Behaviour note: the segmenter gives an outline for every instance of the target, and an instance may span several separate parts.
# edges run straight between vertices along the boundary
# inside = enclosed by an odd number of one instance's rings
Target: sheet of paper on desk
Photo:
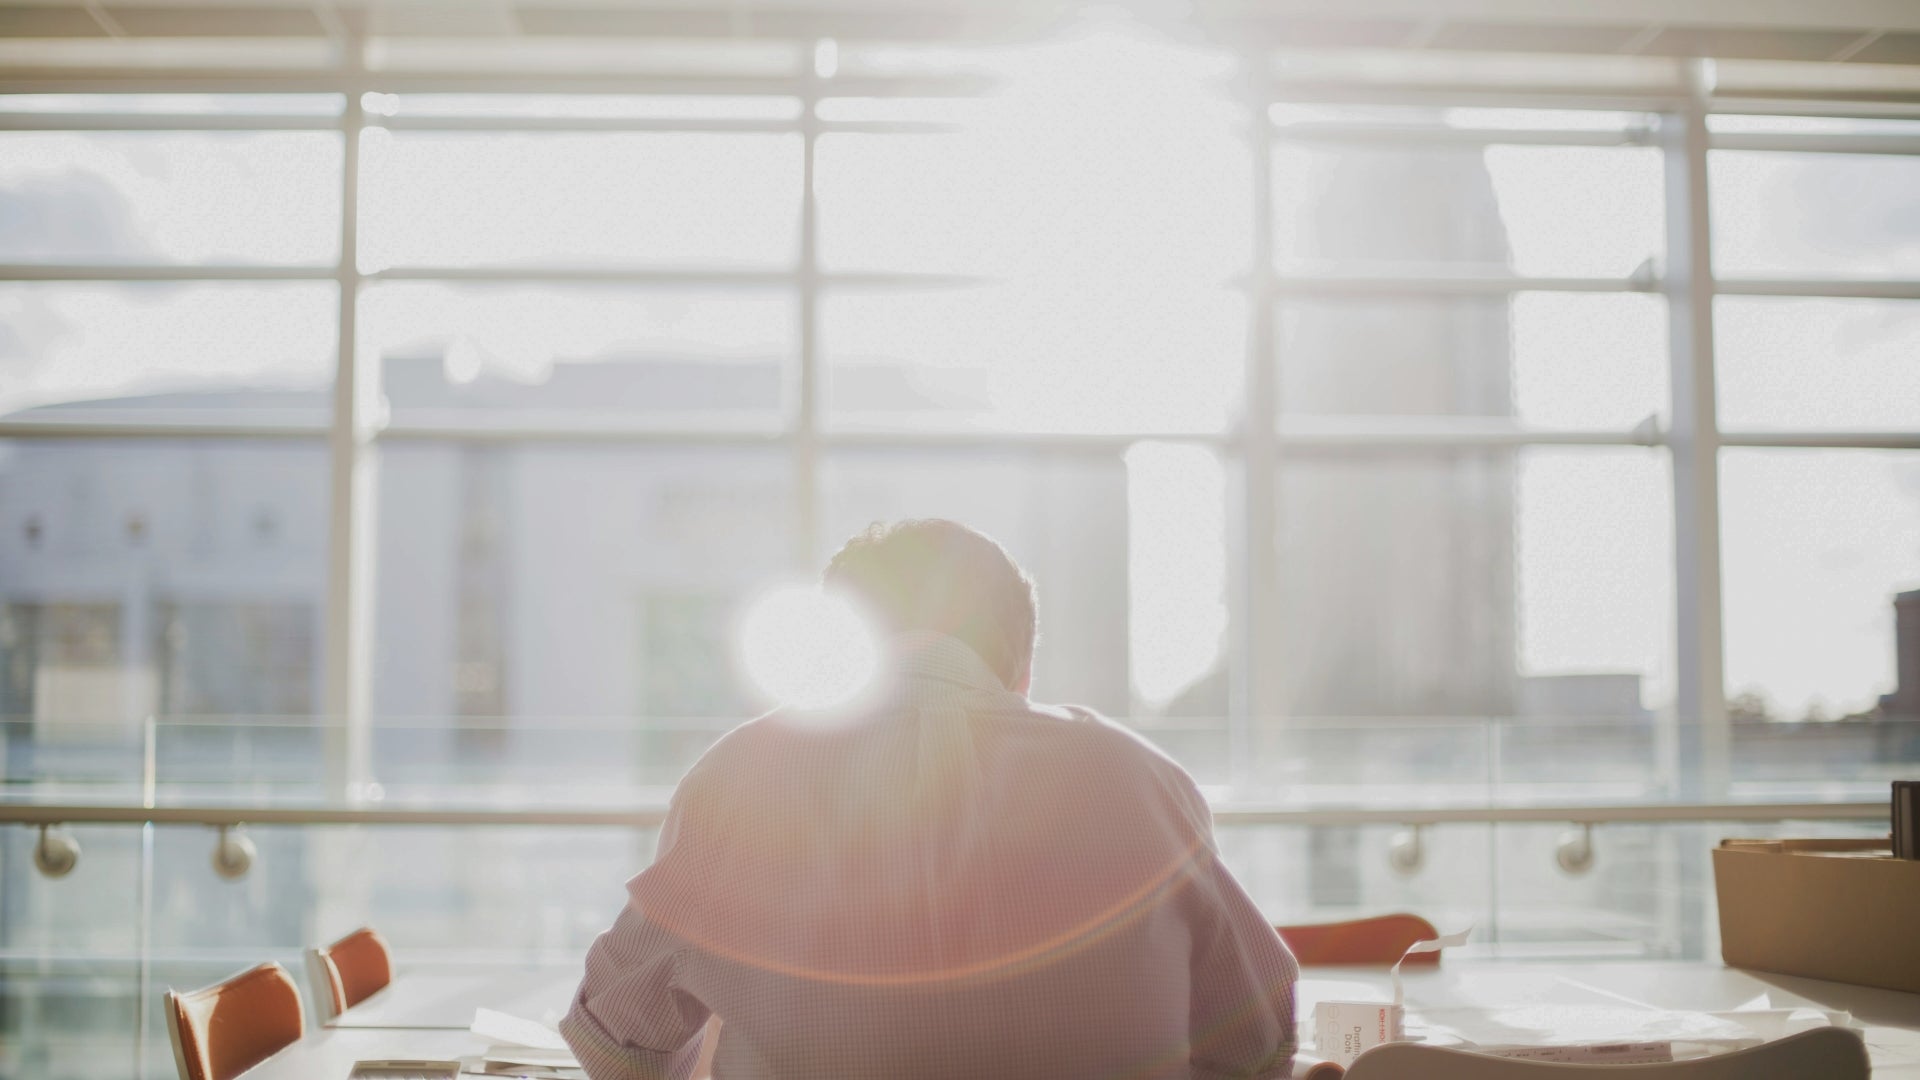
[[[1441,1044],[1461,1044],[1491,1052],[1496,1048],[1588,1046],[1660,1043],[1672,1044],[1676,1058],[1756,1045],[1765,1040],[1749,1026],[1731,1019],[1702,1012],[1640,1008],[1627,1006],[1548,1004],[1492,1008],[1425,1009],[1408,1015],[1407,1036]]]
[[[473,1034],[496,1044],[552,1051],[568,1051],[567,1044],[558,1032],[540,1023],[485,1008],[477,1008],[470,1029]]]
[[[1843,1011],[1830,1011],[1808,1007],[1774,1008],[1769,995],[1761,994],[1732,1010],[1717,1012],[1710,1014],[1743,1025],[1763,1040],[1770,1041],[1822,1026],[1855,1027],[1851,1014]]]

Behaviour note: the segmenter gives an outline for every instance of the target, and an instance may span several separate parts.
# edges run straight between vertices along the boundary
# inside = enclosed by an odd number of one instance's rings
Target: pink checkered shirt
[[[627,907],[589,951],[584,979],[561,1030],[593,1080],[690,1076],[709,1015],[724,1020],[713,1069],[717,1080],[820,1078],[824,1080],[966,1080],[1289,1076],[1294,1047],[1295,960],[1216,855],[1209,810],[1187,773],[1144,740],[1087,710],[1039,706],[1004,688],[974,652],[951,638],[916,633],[899,639],[892,684],[881,703],[835,715],[780,711],[731,731],[700,760],[676,791],[653,864],[629,882]]]

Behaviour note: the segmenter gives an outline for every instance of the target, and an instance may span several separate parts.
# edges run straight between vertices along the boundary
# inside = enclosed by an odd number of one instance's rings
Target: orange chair
[[[278,963],[265,963],[205,989],[184,993],[168,989],[163,996],[166,1019],[180,1080],[231,1080],[274,1054],[300,1040],[306,1031],[300,995],[293,977]]]
[[[369,928],[361,928],[329,945],[308,949],[307,960],[318,1013],[323,1024],[329,1022],[349,1008],[360,1003],[391,982],[392,968],[390,948],[382,935]]]
[[[1409,946],[1418,941],[1434,939],[1439,936],[1433,925],[1422,917],[1401,913],[1340,922],[1275,927],[1301,965],[1390,965],[1400,960]],[[1410,967],[1439,963],[1439,952],[1406,955],[1405,964]]]

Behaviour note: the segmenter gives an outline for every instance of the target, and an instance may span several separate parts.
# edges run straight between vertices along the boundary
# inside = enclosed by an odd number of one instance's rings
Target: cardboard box
[[[1886,840],[1798,840],[1764,841],[1728,839],[1712,852],[1724,959],[1732,966],[1920,993],[1920,861],[1894,859]]]

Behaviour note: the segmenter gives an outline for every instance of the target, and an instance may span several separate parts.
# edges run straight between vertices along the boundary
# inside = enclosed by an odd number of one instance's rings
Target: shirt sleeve
[[[676,983],[679,955],[687,948],[688,919],[696,910],[700,880],[697,833],[690,828],[685,805],[677,798],[662,826],[655,862],[628,883],[629,900],[612,927],[601,935],[588,952],[584,979],[559,1029],[591,1080],[685,1080],[695,1069],[709,1008]]]
[[[1276,931],[1217,856],[1209,808],[1188,779],[1180,792],[1200,841],[1192,896],[1195,906],[1190,981],[1190,1061],[1195,1078],[1290,1078],[1297,1045],[1294,989],[1299,974],[1296,961]]]

